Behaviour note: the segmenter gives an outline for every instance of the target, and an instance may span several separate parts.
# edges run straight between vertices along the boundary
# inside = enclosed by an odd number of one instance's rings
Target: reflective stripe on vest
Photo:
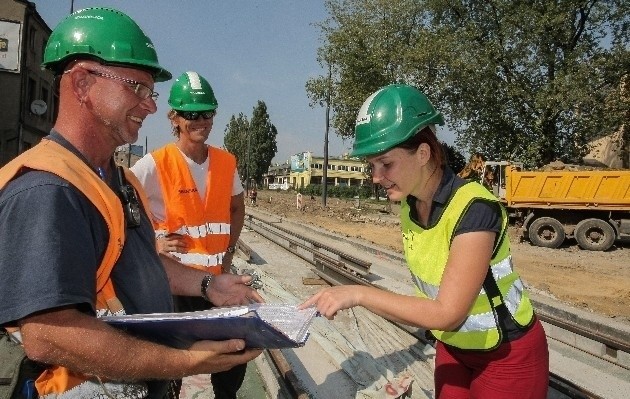
[[[210,268],[222,264],[225,253],[215,254],[212,255],[195,253],[190,253],[168,252],[172,255],[178,258],[181,263],[188,265],[194,265],[198,267]]]
[[[489,266],[493,277],[499,289],[500,296],[491,298],[482,287],[469,312],[468,316],[460,326],[453,331],[431,330],[437,339],[447,344],[464,349],[492,349],[500,343],[501,335],[493,308],[504,303],[518,326],[527,326],[533,318],[533,310],[518,274],[514,272],[507,233],[507,215],[502,207],[502,229]],[[403,232],[406,259],[409,266],[418,296],[433,299],[437,298],[444,270],[446,266],[453,236],[461,217],[472,203],[478,199],[497,203],[496,198],[481,185],[474,183],[468,183],[457,190],[450,199],[442,215],[435,226],[428,229],[423,229],[411,220],[409,206],[405,201],[401,210],[401,224]]]
[[[156,236],[174,233],[184,235],[188,245],[188,253],[171,253],[179,258],[182,263],[215,274],[221,274],[221,264],[230,239],[230,208],[234,175],[236,168],[236,159],[229,152],[208,146],[209,168],[205,193],[199,193],[184,157],[175,144],[170,144],[152,153],[157,169],[165,211],[165,221],[155,223]]]
[[[207,223],[197,226],[188,226],[184,225],[172,233],[187,235],[193,238],[198,238],[213,234],[230,234],[231,225],[227,223]],[[157,237],[163,236],[170,233],[168,231],[159,229],[155,231]]]
[[[124,215],[119,198],[97,175],[91,168],[70,151],[52,140],[44,139],[34,147],[12,160],[0,170],[0,189],[19,174],[23,168],[50,172],[66,180],[83,193],[102,215],[108,228],[109,238],[101,263],[97,271],[96,306],[97,315],[112,314],[124,314],[124,309],[117,297],[110,276],[113,268],[122,250],[125,237]],[[40,397],[88,397],[83,393],[91,386],[100,385],[100,381],[95,380],[89,381],[86,376],[71,371],[62,366],[50,366],[35,382]],[[145,209],[148,202],[139,182],[130,171],[125,170],[125,176],[139,194]],[[116,396],[122,398],[139,397],[134,393],[129,396]],[[102,387],[95,392],[103,393]],[[133,383],[134,388],[142,385]],[[82,396],[74,395],[80,391]]]
[[[478,331],[485,331],[496,327],[494,316],[494,312],[491,310],[482,314],[469,315],[462,324],[455,331],[463,332]],[[504,296],[504,301],[510,313],[514,314],[520,305],[524,289],[521,279],[516,279],[508,290],[507,295]],[[497,281],[512,274],[512,257],[510,256],[497,264],[490,269],[496,282]],[[416,287],[429,298],[436,299],[440,287],[429,284],[420,280],[418,276],[412,275]],[[485,299],[486,295],[485,288],[480,289],[479,297]]]

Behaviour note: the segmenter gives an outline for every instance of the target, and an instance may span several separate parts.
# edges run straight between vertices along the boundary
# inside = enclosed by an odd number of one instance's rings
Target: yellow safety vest
[[[89,166],[70,151],[52,140],[44,139],[34,147],[12,160],[0,170],[0,189],[21,173],[24,168],[50,172],[68,181],[87,197],[95,206],[104,218],[109,231],[109,239],[100,265],[97,271],[96,290],[96,309],[99,315],[112,314],[124,314],[124,308],[116,296],[111,277],[111,272],[123,248],[125,237],[125,220],[120,200],[107,184],[101,180]],[[50,395],[53,397],[71,389],[76,389],[82,383],[89,382],[90,377],[67,369],[61,366],[52,366],[43,372],[35,383],[40,396]],[[129,170],[125,170],[125,176],[140,195],[141,200],[145,206],[148,202],[137,178]]]
[[[507,226],[508,218],[505,210],[502,206],[502,228],[490,262],[489,269],[498,287],[499,295],[491,298],[482,287],[465,321],[453,331],[431,330],[435,337],[446,344],[463,349],[488,350],[494,349],[502,342],[503,332],[497,322],[496,307],[502,303],[505,304],[516,325],[524,328],[533,322],[533,308],[519,276],[513,269]],[[437,297],[443,274],[448,258],[453,235],[461,217],[475,200],[480,199],[497,203],[497,199],[486,189],[478,183],[470,182],[459,188],[451,198],[436,225],[428,229],[424,229],[410,219],[410,207],[405,201],[401,210],[401,224],[403,233],[405,257],[416,287],[416,292],[419,297],[433,299]]]
[[[171,253],[183,263],[216,275],[222,273],[221,266],[225,252],[229,244],[231,223],[230,207],[236,160],[234,156],[228,152],[214,147],[208,146],[209,169],[205,194],[198,192],[195,182],[190,172],[189,167],[180,151],[175,144],[170,144],[152,153],[157,168],[165,209],[165,221],[153,223],[157,235],[175,233],[183,235],[188,243],[188,253]]]

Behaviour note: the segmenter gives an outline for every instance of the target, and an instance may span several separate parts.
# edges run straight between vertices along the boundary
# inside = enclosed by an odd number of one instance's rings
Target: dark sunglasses
[[[216,113],[215,109],[211,111],[177,111],[177,114],[183,118],[187,120],[197,120],[201,117],[204,119],[209,119],[213,118],[216,114]]]

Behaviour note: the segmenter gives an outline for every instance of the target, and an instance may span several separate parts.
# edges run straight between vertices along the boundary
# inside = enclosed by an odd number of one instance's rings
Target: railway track
[[[537,299],[533,297],[532,301],[548,335],[551,351],[561,351],[565,357],[567,353],[573,353],[573,356],[589,358],[585,362],[604,362],[608,373],[630,380],[630,338],[626,330],[590,319],[584,318],[569,310],[556,307],[550,300]],[[283,223],[276,220],[248,214],[246,218],[246,226],[261,236],[299,257],[312,265],[312,270],[322,279],[333,285],[348,284],[360,284],[374,286],[375,277],[371,272],[371,263],[363,258],[338,247],[325,240],[297,229],[289,223]],[[549,383],[552,398],[607,398],[606,393],[599,393],[588,384],[588,376],[584,374],[585,381],[576,381],[575,377],[552,370]],[[292,376],[284,378],[288,386],[292,386],[293,397],[306,398],[304,391],[299,387],[299,383],[286,367],[286,363],[280,351],[276,351],[271,356],[278,367],[285,369],[279,374]],[[423,331],[405,326],[397,325],[421,341],[427,342]],[[252,256],[252,250],[242,241],[239,246],[243,255]]]

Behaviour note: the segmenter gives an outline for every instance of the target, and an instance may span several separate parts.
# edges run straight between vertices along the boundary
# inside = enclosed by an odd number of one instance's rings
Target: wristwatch
[[[202,298],[209,302],[211,302],[207,294],[207,292],[208,288],[214,277],[214,276],[210,274],[203,277],[201,284],[201,294]]]
[[[233,245],[231,245],[227,247],[226,252],[232,254],[234,254],[236,249],[237,248]]]

